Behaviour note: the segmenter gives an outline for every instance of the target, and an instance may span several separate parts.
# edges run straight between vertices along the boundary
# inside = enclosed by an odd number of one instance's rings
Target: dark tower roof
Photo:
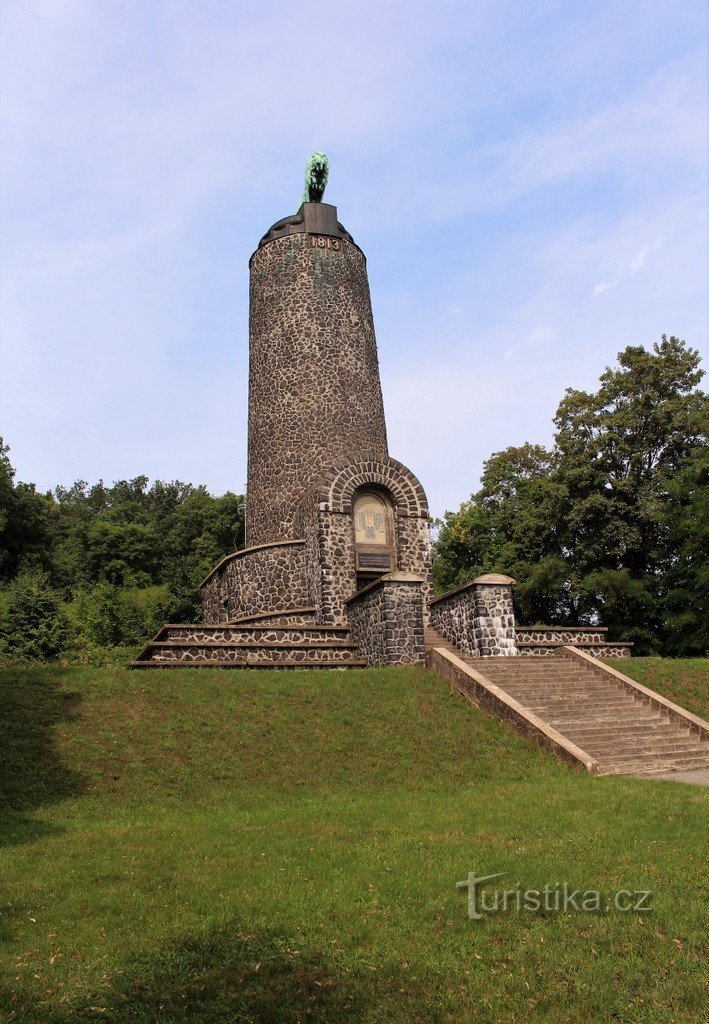
[[[337,208],[333,205],[322,203],[303,203],[297,213],[276,222],[260,240],[258,248],[277,238],[296,233],[304,233],[331,236],[345,239],[354,244],[354,239],[337,219]]]

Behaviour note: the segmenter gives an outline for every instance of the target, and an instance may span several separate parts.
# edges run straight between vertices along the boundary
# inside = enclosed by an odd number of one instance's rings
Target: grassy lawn
[[[624,659],[608,659],[605,663],[627,675],[636,681],[654,690],[689,711],[704,718],[709,718],[709,659],[666,659],[658,657]]]
[[[46,668],[3,671],[0,698],[2,829],[0,836],[0,1020],[31,1024],[77,1021],[206,1022],[385,1022],[397,1024],[460,1022],[705,1022],[702,981],[707,790],[678,783],[590,776],[556,762],[462,699],[424,669],[294,673],[198,671],[131,673],[118,668]],[[536,889],[564,881],[581,890],[653,890],[650,912],[505,912],[469,920],[466,894],[455,886],[473,870],[480,876],[504,871],[503,888]],[[682,663],[624,663],[637,679],[678,698],[672,687],[685,686]]]

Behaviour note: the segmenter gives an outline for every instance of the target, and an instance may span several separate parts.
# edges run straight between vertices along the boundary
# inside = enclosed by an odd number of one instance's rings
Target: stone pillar
[[[422,576],[403,572],[393,572],[382,577],[357,592],[346,603],[352,638],[358,645],[362,655],[370,666],[422,664],[425,660],[423,608],[423,586],[425,581]]]
[[[480,576],[473,581],[473,589],[474,593],[472,627],[474,646],[480,656],[514,656],[518,654],[515,637],[515,620],[512,593],[512,587],[516,580],[502,574],[492,573]]]
[[[430,603],[430,618],[432,626],[439,632],[466,657],[489,656],[513,656],[518,654],[515,638],[515,622],[512,595],[513,578],[500,574],[494,573],[481,576],[470,582],[452,590]]]

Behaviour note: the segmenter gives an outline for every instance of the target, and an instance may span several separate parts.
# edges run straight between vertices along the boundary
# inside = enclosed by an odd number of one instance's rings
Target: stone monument
[[[307,160],[304,196],[297,212],[276,222],[262,237],[250,260],[248,454],[245,547],[224,557],[201,584],[203,623],[165,625],[140,654],[132,667],[177,667],[195,664],[266,667],[385,665],[423,663],[427,651],[451,645],[460,657],[506,659],[520,654],[553,655],[571,639],[607,656],[627,656],[629,644],[607,644],[602,626],[577,634],[551,627],[516,628],[512,596],[513,578],[490,572],[433,599],[428,507],[424,492],[413,472],[389,455],[365,255],[339,220],[336,207],[322,202],[329,171],[326,154],[317,151]]]
[[[389,454],[365,255],[338,219],[337,208],[322,201],[328,171],[327,156],[317,152],[307,161],[304,200],[296,213],[276,222],[262,238],[250,261],[248,472],[246,503],[246,548],[223,559],[202,585],[204,623],[232,622],[248,616],[287,613],[295,618],[309,615],[318,624],[343,625],[363,615],[355,596],[366,589],[361,602],[384,601],[390,619],[399,603],[410,617],[412,604],[419,606],[418,620],[424,621],[431,592],[431,555],[428,508],[424,491],[413,473]],[[417,635],[415,661],[423,658],[422,640]]]

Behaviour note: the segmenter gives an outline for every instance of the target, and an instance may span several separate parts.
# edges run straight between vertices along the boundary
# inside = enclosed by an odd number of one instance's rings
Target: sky
[[[649,346],[670,333],[707,352],[707,13],[704,1],[440,0],[245,3],[229,0],[4,0],[0,25],[0,257],[0,428],[19,478],[46,490],[60,484],[136,477],[204,483],[213,493],[243,492],[247,478],[248,259],[269,225],[298,208],[306,156],[319,148],[331,159],[327,200],[367,256],[391,454],[413,469],[426,489],[434,516],[456,508],[476,490],[485,459],[511,445],[552,442],[554,413],[566,387],[589,390],[627,344]]]

